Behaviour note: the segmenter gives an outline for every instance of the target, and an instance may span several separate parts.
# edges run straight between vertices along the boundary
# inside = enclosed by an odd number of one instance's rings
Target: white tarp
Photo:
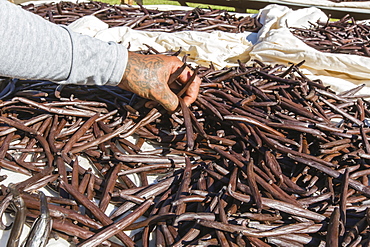
[[[369,88],[370,84],[369,70],[370,58],[362,56],[330,53],[324,53],[310,47],[296,37],[289,31],[289,27],[309,27],[309,22],[315,23],[319,20],[326,21],[327,17],[322,11],[314,7],[301,9],[294,11],[284,6],[274,5],[269,5],[260,11],[260,20],[264,26],[259,32],[257,41],[249,55],[253,59],[258,59],[266,62],[287,64],[288,62],[295,63],[301,62],[302,60],[306,61],[301,68],[305,69],[316,76],[320,75],[327,76],[325,78],[329,78],[331,82],[338,78],[346,80],[355,84],[360,84],[365,83]],[[341,85],[341,80],[333,84],[339,92],[348,88],[348,82]]]
[[[183,51],[180,56],[187,54],[189,62],[194,62],[201,65],[207,66],[212,62],[216,68],[220,69],[229,66],[237,65],[238,58],[243,62],[247,62],[249,58],[248,54],[253,46],[252,42],[256,40],[256,34],[251,32],[245,33],[229,33],[218,31],[208,33],[204,32],[188,31],[184,31],[173,33],[159,32],[139,31],[126,27],[117,27],[109,28],[104,22],[93,16],[86,16],[70,24],[69,27],[74,31],[89,35],[105,41],[113,41],[118,42],[130,48],[131,51],[146,50],[148,45],[161,52],[172,50],[176,51],[182,47]],[[249,35],[249,40],[245,37]]]

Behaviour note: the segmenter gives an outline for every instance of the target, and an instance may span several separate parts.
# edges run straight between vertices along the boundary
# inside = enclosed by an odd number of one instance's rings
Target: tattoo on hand
[[[146,98],[155,99],[161,98],[161,94],[163,97],[164,90],[162,81],[167,77],[165,70],[161,69],[164,67],[164,63],[163,59],[159,57],[143,56],[131,56],[126,68],[126,73],[130,76],[127,78],[126,85],[130,91],[134,92],[139,95]]]

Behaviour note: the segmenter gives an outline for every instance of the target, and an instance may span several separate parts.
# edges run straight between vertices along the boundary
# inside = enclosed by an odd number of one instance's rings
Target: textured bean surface
[[[370,49],[369,41],[370,33],[370,26],[367,24],[356,23],[356,20],[349,15],[345,15],[340,21],[313,24],[311,28],[306,29],[302,28],[291,28],[291,32],[298,38],[310,46],[320,51],[334,53],[351,54],[370,57],[369,49]]]
[[[58,196],[47,197],[53,232],[77,246],[88,246],[92,243],[116,246],[148,246],[151,234],[156,246],[318,246],[339,245],[344,246],[369,245],[369,213],[368,208],[370,193],[368,183],[370,152],[369,95],[357,95],[363,85],[339,94],[324,86],[321,81],[307,79],[299,69],[302,63],[287,67],[283,65],[268,65],[256,60],[250,67],[240,63],[238,67],[216,70],[212,68],[200,67],[195,70],[202,79],[201,90],[196,102],[189,107],[182,105],[176,113],[169,114],[159,107],[146,108],[148,102],[131,93],[113,87],[61,86],[43,81],[31,81],[3,78],[0,90],[0,168],[31,176],[23,182],[13,181],[12,190],[3,184],[0,188],[0,213],[9,212],[17,213],[11,205],[14,196],[24,198],[28,222],[34,221],[40,213],[39,197],[32,192],[42,188],[54,191]],[[81,5],[84,10],[79,14],[78,5],[63,6],[45,5],[45,17],[55,21],[59,17],[52,13],[54,8],[63,14],[84,16],[87,8],[97,15],[108,11],[106,5],[93,2]],[[141,229],[130,238],[121,231]],[[91,163],[91,168],[83,167],[80,163],[83,158]],[[109,203],[117,207],[112,213],[105,213]],[[113,235],[120,239],[118,243],[105,238]],[[133,8],[135,13],[149,11],[142,8]],[[141,214],[146,220],[132,223]],[[150,48],[142,54],[155,53],[154,49]],[[184,15],[197,15],[199,9]],[[123,221],[115,221],[128,212]],[[145,148],[147,143],[152,144],[155,148]],[[150,183],[152,177],[156,177],[156,183]],[[0,229],[7,228],[0,221]],[[177,51],[166,55],[178,55]]]
[[[60,196],[49,198],[50,215],[53,219],[53,231],[69,241],[85,246],[92,242],[105,243],[101,226],[110,225],[116,218],[141,205],[130,218],[141,214],[147,217],[145,221],[122,226],[126,230],[145,227],[131,238],[116,235],[127,245],[136,243],[147,247],[150,233],[155,233],[155,244],[164,246],[237,244],[245,246],[300,246],[308,244],[320,246],[337,241],[345,246],[359,242],[365,245],[369,240],[367,220],[369,216],[367,206],[370,194],[368,182],[370,150],[369,103],[364,96],[355,96],[361,86],[340,94],[333,92],[319,81],[311,81],[300,73],[299,64],[288,67],[280,65],[270,66],[258,61],[252,66],[241,66],[217,71],[211,68],[200,67],[197,72],[203,81],[198,99],[191,107],[169,114],[158,108],[148,109],[144,107],[146,101],[130,93],[111,87],[58,86],[52,83],[15,80],[15,89],[2,99],[0,125],[1,157],[1,168],[32,175],[31,180],[19,183],[18,188],[31,212],[27,216],[30,221],[38,215],[37,198],[31,191],[43,187],[54,190]],[[86,157],[91,161],[93,169],[86,170],[79,165],[77,157]],[[116,209],[110,216],[104,213],[107,203],[115,205]],[[6,204],[9,191],[3,186],[1,192],[2,204]],[[158,148],[151,150],[143,149],[143,140]],[[141,182],[135,185],[129,174],[136,174]],[[158,183],[152,185],[147,179],[158,175]],[[128,141],[125,137],[135,134],[137,141]],[[341,227],[335,226],[332,219],[339,219]],[[154,202],[147,208],[149,199],[154,197]],[[94,198],[100,202],[95,206],[91,202]]]

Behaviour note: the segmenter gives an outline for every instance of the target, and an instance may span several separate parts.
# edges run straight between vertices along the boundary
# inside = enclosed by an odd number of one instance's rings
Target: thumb
[[[153,95],[154,100],[155,100],[163,106],[167,111],[172,112],[176,110],[178,106],[179,102],[177,95],[173,93],[170,89],[166,83],[164,90],[164,91],[157,95]]]

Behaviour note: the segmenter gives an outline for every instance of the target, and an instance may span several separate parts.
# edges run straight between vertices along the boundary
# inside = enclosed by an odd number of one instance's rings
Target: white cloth
[[[257,59],[266,62],[283,64],[296,63],[306,60],[304,64],[301,68],[308,70],[312,74],[317,76],[322,75],[330,77],[343,79],[355,84],[360,84],[365,83],[368,88],[370,85],[369,66],[370,62],[370,58],[362,56],[330,53],[324,53],[310,47],[296,37],[290,32],[289,27],[301,27],[306,28],[310,26],[309,22],[315,23],[319,20],[326,21],[328,17],[320,10],[314,7],[296,10],[292,10],[284,6],[274,5],[270,5],[263,9],[259,12],[260,20],[264,26],[258,33],[258,43],[255,44],[250,54],[251,59]],[[333,83],[338,91],[348,90],[348,83]]]
[[[130,51],[144,50],[148,48],[145,44],[152,47],[160,52],[164,52],[170,50],[176,51],[182,48],[182,52],[179,56],[189,55],[187,61],[196,63],[201,65],[208,66],[211,61],[216,68],[220,69],[227,66],[234,66],[238,64],[237,60],[241,60],[242,62],[246,62],[250,59],[248,55],[253,45],[251,41],[255,41],[256,34],[250,32],[240,33],[228,33],[219,31],[215,31],[208,33],[203,32],[185,31],[173,33],[142,31],[132,29],[127,27],[120,27],[108,28],[104,22],[93,16],[86,16],[77,20],[68,26],[71,30],[95,37],[104,41],[112,41],[121,43],[127,47],[130,45]]]

